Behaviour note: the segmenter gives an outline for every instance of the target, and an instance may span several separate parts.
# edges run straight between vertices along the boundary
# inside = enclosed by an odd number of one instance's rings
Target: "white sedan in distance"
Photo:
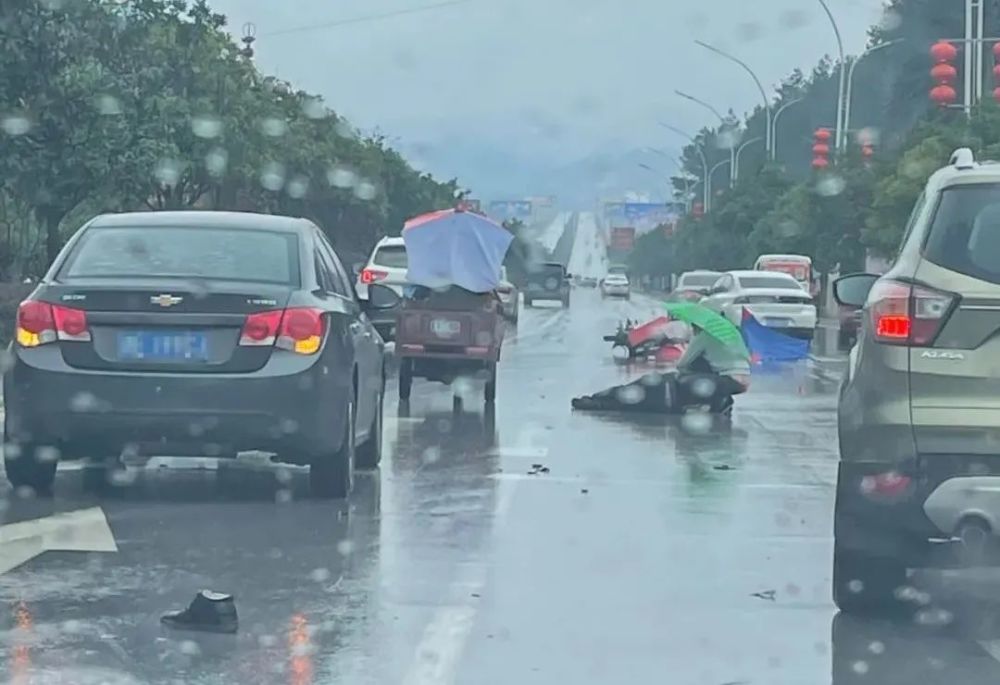
[[[630,299],[630,284],[627,276],[621,273],[609,273],[601,282],[601,290],[602,298],[613,297],[618,297],[626,299]]]
[[[721,313],[738,327],[741,323],[744,309],[748,310],[761,324],[797,338],[809,339],[813,337],[817,323],[817,312],[813,299],[792,276],[784,273],[755,271],[728,271],[721,275],[701,303],[709,308]]]

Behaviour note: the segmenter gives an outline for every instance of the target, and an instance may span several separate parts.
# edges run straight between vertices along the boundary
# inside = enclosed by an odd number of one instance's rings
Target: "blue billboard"
[[[501,221],[512,219],[529,220],[532,215],[532,202],[528,200],[501,200],[499,201],[491,201],[489,205],[488,215],[493,219]]]
[[[684,203],[667,203],[615,202],[604,204],[604,217],[606,224],[610,227],[634,227],[638,233],[645,233],[665,224],[675,224],[684,213]]]

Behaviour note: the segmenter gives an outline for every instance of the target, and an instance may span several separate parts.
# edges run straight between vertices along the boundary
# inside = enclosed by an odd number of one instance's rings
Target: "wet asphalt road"
[[[419,381],[407,412],[387,400],[386,455],[379,473],[359,475],[349,502],[309,501],[303,471],[250,462],[196,470],[187,462],[160,459],[114,492],[94,493],[78,468],[61,469],[54,501],[9,500],[5,523],[98,506],[107,519],[118,552],[46,552],[0,576],[0,670],[11,683],[388,683],[527,684],[670,683],[997,683],[1000,672],[1000,625],[994,625],[991,583],[928,579],[942,605],[912,621],[883,622],[837,616],[829,598],[833,488],[836,452],[835,368],[810,362],[756,374],[751,393],[738,399],[731,428],[652,418],[639,421],[570,413],[569,397],[624,380],[631,371],[615,364],[600,336],[625,315],[641,318],[656,311],[652,301],[602,302],[595,291],[576,290],[571,309],[525,309],[516,336],[505,346],[495,412],[484,412],[479,384],[465,389],[460,407],[445,387]],[[235,593],[242,625],[237,637],[169,632],[158,625],[160,612],[185,605],[201,587]]]

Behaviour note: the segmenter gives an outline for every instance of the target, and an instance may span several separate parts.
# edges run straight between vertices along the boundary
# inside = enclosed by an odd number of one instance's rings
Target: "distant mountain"
[[[674,170],[669,161],[658,154],[636,149],[596,153],[568,163],[554,163],[545,157],[520,153],[489,145],[468,143],[461,146],[423,146],[416,154],[422,167],[441,177],[457,176],[463,185],[472,189],[473,196],[488,199],[496,199],[537,195],[556,195],[561,209],[591,209],[598,198],[622,197],[629,192],[645,194],[658,201],[666,197],[668,181],[664,178]],[[640,168],[640,163],[650,166],[655,172]]]

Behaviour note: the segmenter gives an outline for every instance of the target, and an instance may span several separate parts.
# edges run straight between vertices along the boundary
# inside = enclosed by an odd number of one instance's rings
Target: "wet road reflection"
[[[655,301],[602,302],[595,291],[576,291],[572,309],[523,309],[519,327],[504,351],[496,407],[484,408],[479,385],[458,389],[459,402],[445,387],[418,381],[409,405],[397,401],[392,378],[386,404],[386,456],[377,472],[357,474],[355,491],[346,503],[309,500],[305,471],[249,455],[231,464],[157,459],[110,486],[79,466],[61,468],[54,500],[10,498],[1,518],[6,525],[97,508],[106,518],[118,552],[59,551],[43,545],[18,568],[1,575],[0,670],[12,682],[380,684],[465,683],[795,683],[997,682],[1000,638],[984,601],[962,599],[967,588],[947,579],[925,580],[929,593],[957,618],[943,627],[838,617],[829,599],[833,485],[835,476],[837,359],[762,369],[730,420],[574,414],[568,398],[640,375],[644,367],[616,364],[601,336],[624,317],[641,318],[657,312]],[[160,613],[183,606],[202,588],[234,593],[242,626],[237,636],[173,633],[160,626]]]

